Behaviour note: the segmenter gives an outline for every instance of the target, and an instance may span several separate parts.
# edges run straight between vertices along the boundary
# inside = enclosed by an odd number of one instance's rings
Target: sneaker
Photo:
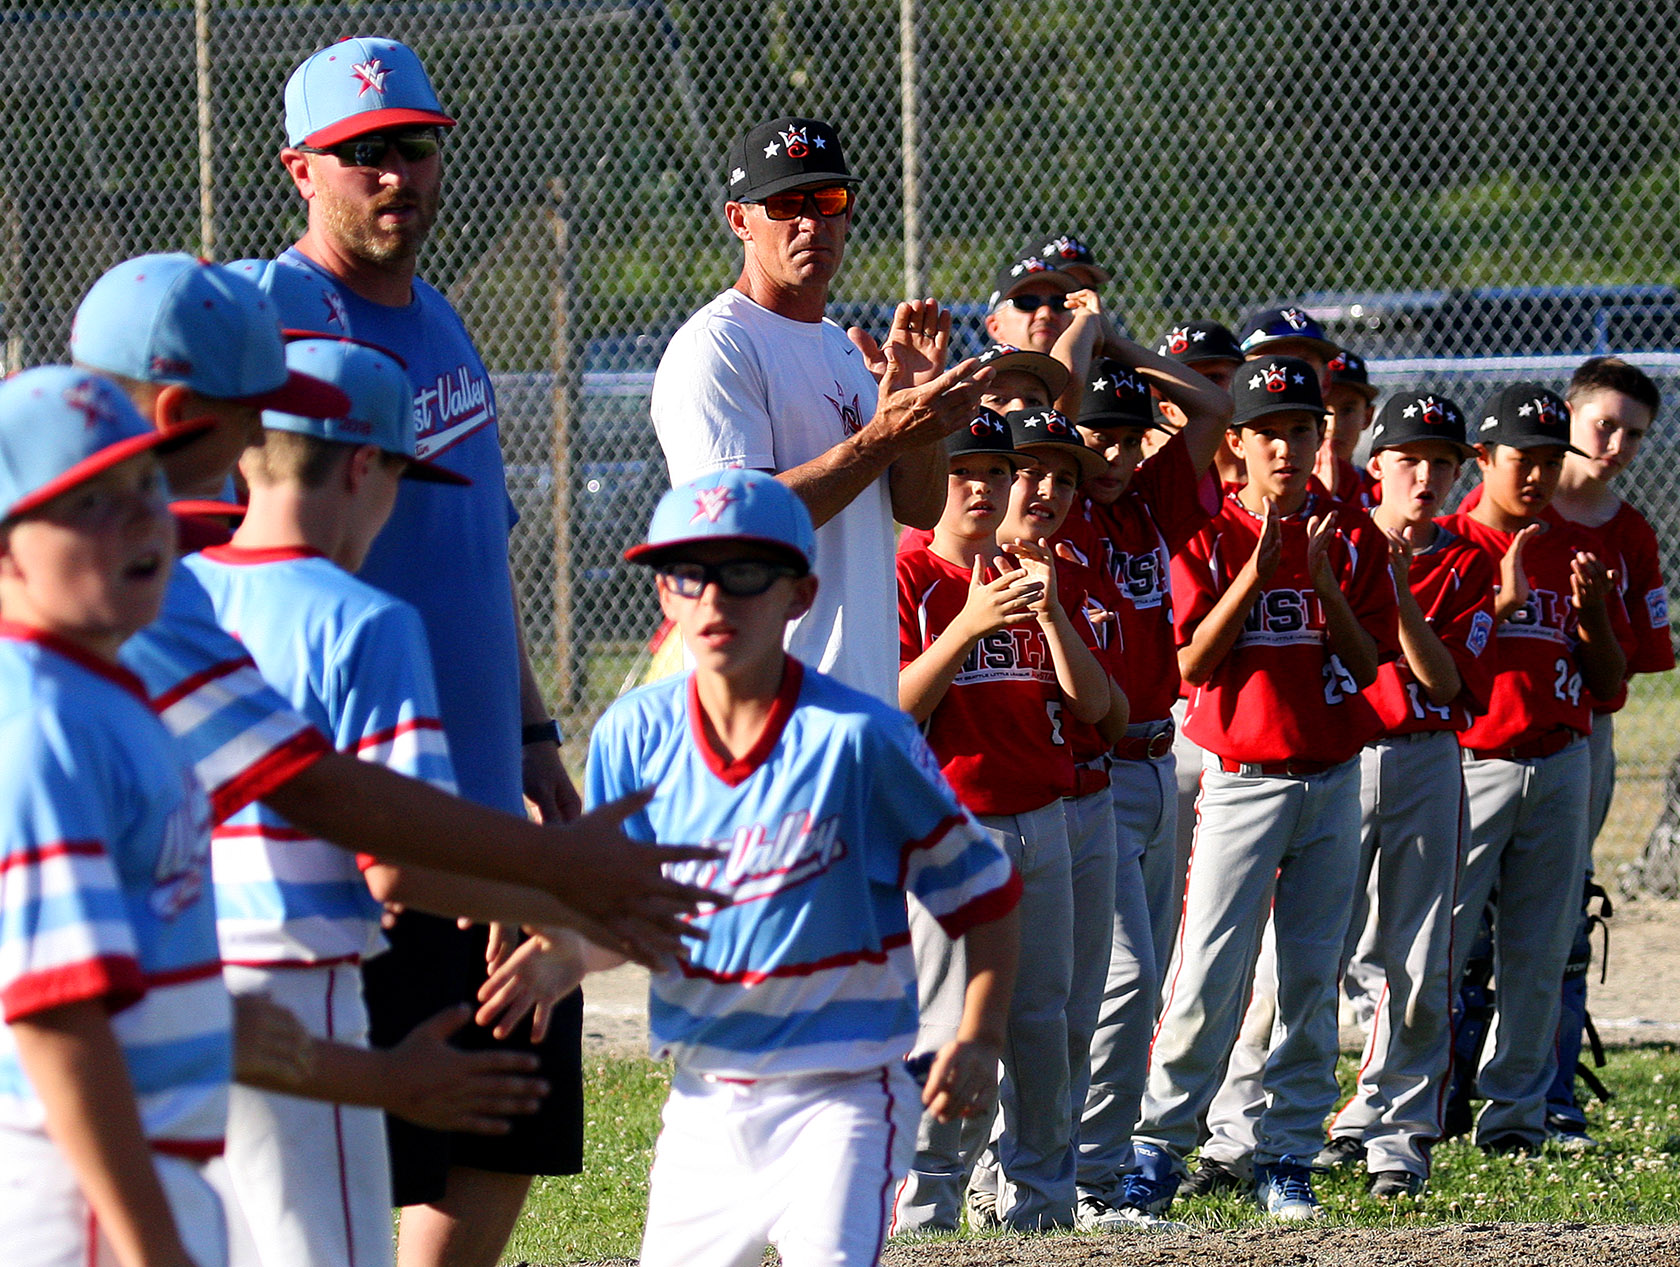
[[[1086,1195],[1079,1198],[1076,1214],[1076,1225],[1081,1231],[1122,1233],[1130,1231],[1168,1233],[1187,1231],[1189,1226],[1131,1206],[1116,1207],[1099,1197]]]
[[[1365,1149],[1361,1139],[1355,1136],[1342,1136],[1331,1138],[1313,1159],[1313,1168],[1321,1170],[1334,1170],[1362,1163],[1365,1158]]]
[[[1204,1157],[1199,1160],[1197,1169],[1182,1183],[1182,1191],[1186,1196],[1195,1197],[1210,1196],[1229,1191],[1237,1191],[1247,1186],[1242,1177],[1234,1168],[1216,1159]]]
[[[1579,1154],[1595,1150],[1600,1146],[1598,1141],[1587,1132],[1586,1122],[1548,1114],[1546,1121],[1547,1144],[1566,1153]]]
[[[1274,1218],[1286,1221],[1303,1221],[1315,1219],[1322,1215],[1322,1208],[1312,1189],[1310,1167],[1294,1157],[1287,1156],[1272,1164],[1256,1164],[1257,1183],[1255,1193],[1257,1202],[1264,1212]]]
[[[1513,1132],[1494,1136],[1479,1142],[1479,1147],[1483,1153],[1492,1156],[1505,1156],[1524,1157],[1532,1155],[1535,1150],[1534,1144],[1525,1136]]]
[[[1180,1182],[1176,1174],[1163,1178],[1156,1178],[1134,1171],[1123,1178],[1120,1200],[1117,1208],[1122,1211],[1132,1210],[1146,1216],[1161,1216],[1170,1207]]]
[[[965,1203],[970,1231],[992,1230],[1001,1227],[1001,1220],[998,1214],[996,1193],[989,1190],[972,1187],[966,1190]]]
[[[1404,1170],[1389,1170],[1372,1173],[1368,1189],[1372,1195],[1381,1199],[1396,1199],[1402,1197],[1416,1197],[1421,1194],[1424,1184],[1423,1177]]]

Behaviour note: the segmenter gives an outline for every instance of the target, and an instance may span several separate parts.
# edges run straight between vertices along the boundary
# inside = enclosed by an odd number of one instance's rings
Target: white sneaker
[[[995,1192],[985,1189],[972,1187],[967,1190],[965,1200],[970,1231],[998,1229],[1002,1224],[997,1211],[997,1196]]]
[[[1079,1197],[1076,1213],[1076,1225],[1080,1230],[1090,1232],[1144,1232],[1169,1233],[1189,1230],[1186,1224],[1166,1219],[1134,1206],[1117,1208],[1093,1194]]]
[[[1263,1211],[1273,1218],[1285,1221],[1307,1221],[1322,1217],[1323,1210],[1312,1189],[1310,1167],[1286,1156],[1275,1163],[1256,1165],[1256,1200]]]

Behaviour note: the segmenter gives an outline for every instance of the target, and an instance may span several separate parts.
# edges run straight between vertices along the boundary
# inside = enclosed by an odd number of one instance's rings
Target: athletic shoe
[[[1548,1115],[1546,1122],[1547,1144],[1563,1152],[1576,1154],[1594,1151],[1600,1146],[1598,1141],[1587,1132],[1586,1122],[1561,1117],[1557,1115]]]
[[[1199,1160],[1197,1169],[1182,1184],[1182,1194],[1191,1197],[1206,1197],[1229,1191],[1237,1191],[1247,1186],[1242,1176],[1232,1167],[1216,1159],[1204,1157]]]
[[[984,1189],[971,1187],[966,1192],[965,1203],[970,1231],[976,1231],[997,1229],[1002,1225],[997,1209],[997,1196],[995,1192]]]
[[[1310,1167],[1294,1157],[1286,1156],[1272,1164],[1256,1164],[1257,1184],[1255,1194],[1257,1202],[1264,1212],[1274,1218],[1286,1221],[1303,1221],[1315,1219],[1323,1214],[1322,1208],[1312,1189]]]
[[[1383,1199],[1395,1199],[1401,1197],[1416,1197],[1420,1195],[1424,1186],[1423,1177],[1404,1170],[1389,1170],[1372,1173],[1368,1189],[1373,1196]]]
[[[1189,1230],[1186,1224],[1169,1220],[1135,1207],[1115,1207],[1093,1194],[1079,1197],[1076,1213],[1076,1225],[1081,1231],[1122,1233],[1131,1231],[1169,1233]]]
[[[1534,1154],[1535,1146],[1527,1137],[1514,1132],[1494,1136],[1479,1142],[1479,1147],[1484,1154],[1495,1156],[1528,1156]]]
[[[1165,1149],[1149,1144],[1134,1144],[1134,1169],[1122,1178],[1121,1196],[1117,1207],[1121,1209],[1133,1209],[1147,1215],[1160,1216],[1169,1208],[1181,1182],[1181,1178],[1175,1158]]]
[[[1361,1139],[1355,1136],[1340,1136],[1331,1138],[1313,1159],[1313,1168],[1321,1170],[1333,1170],[1361,1163],[1365,1160],[1365,1149]]]

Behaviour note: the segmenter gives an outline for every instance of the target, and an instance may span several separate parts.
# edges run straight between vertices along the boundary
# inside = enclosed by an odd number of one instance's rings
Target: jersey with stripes
[[[246,650],[218,624],[208,595],[190,569],[178,565],[173,571],[159,618],[126,641],[119,654],[122,664],[141,680],[154,709],[177,741],[209,796],[215,822],[224,821],[241,807],[266,795],[317,760],[329,747],[325,737],[289,706],[263,679]]]
[[[707,733],[693,675],[670,678],[623,696],[603,715],[591,738],[585,800],[593,807],[651,784],[660,790],[648,807],[625,821],[626,834],[645,841],[699,843],[728,851],[722,860],[672,866],[670,873],[728,894],[733,904],[696,918],[709,937],[692,947],[692,961],[653,978],[650,1001],[651,1049],[702,1073],[735,1077],[866,1070],[903,1058],[917,1027],[916,975],[910,947],[905,893],[913,892],[952,937],[1009,912],[1019,897],[1019,880],[1006,856],[957,803],[928,748],[905,714],[789,658],[765,729],[750,751],[736,758],[718,749]]]
[[[424,629],[413,607],[356,578],[316,551],[301,548],[247,549],[231,545],[211,548],[185,560],[211,598],[218,620],[246,646],[265,678],[341,751],[455,792],[454,778],[438,711]],[[334,961],[371,955],[383,948],[379,908],[350,854],[296,827],[263,804],[253,802],[215,829],[213,850],[218,918],[224,959],[245,964]]]
[[[150,709],[142,685],[127,672],[49,634],[0,621],[0,859],[0,1054],[0,1125],[24,1131],[42,1131],[46,1112],[21,1065],[10,1024],[68,1005],[92,1002],[104,1007],[131,1078],[144,1132],[156,1150],[194,1157],[214,1156],[221,1148],[232,1069],[231,1007],[221,974],[209,880],[209,809],[203,791]]]

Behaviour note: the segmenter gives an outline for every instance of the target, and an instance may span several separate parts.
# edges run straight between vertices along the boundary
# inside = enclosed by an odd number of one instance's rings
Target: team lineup
[[[1674,668],[1655,534],[1613,488],[1661,408],[1651,377],[1615,356],[1582,363],[1563,393],[1519,382],[1480,402],[1376,385],[1300,306],[1256,310],[1232,328],[1194,313],[1144,345],[1103,309],[1110,273],[1074,235],[1034,237],[993,278],[982,354],[951,364],[952,315],[932,299],[900,303],[883,338],[825,316],[863,184],[831,123],[786,116],[748,127],[724,154],[724,223],[740,248],[740,276],[675,332],[655,374],[650,419],[673,485],[623,558],[646,575],[683,650],[682,671],[624,694],[595,724],[579,788],[525,645],[507,545],[514,526],[491,378],[451,303],[418,275],[454,123],[413,49],[359,36],[308,55],[285,80],[282,166],[307,211],[305,234],[275,261],[145,255],[114,266],[82,298],[65,359],[0,383],[0,732],[0,1142],[0,1239],[26,1267],[494,1267],[537,1177],[583,1167],[582,993],[585,976],[634,959],[650,968],[650,1049],[674,1067],[650,1178],[642,1264],[877,1264],[888,1238],[983,1229],[1171,1235],[1184,1198],[1242,1190],[1277,1221],[1319,1218],[1316,1174],[1358,1166],[1381,1201],[1424,1192],[1438,1141],[1461,1129],[1489,1154],[1596,1147],[1575,1088],[1592,849],[1614,789],[1613,719],[1632,675]],[[1337,1093],[1338,1013],[1349,1008],[1368,1038],[1351,1099]],[[1495,1020],[1483,1036],[1458,994],[1487,946]]]

